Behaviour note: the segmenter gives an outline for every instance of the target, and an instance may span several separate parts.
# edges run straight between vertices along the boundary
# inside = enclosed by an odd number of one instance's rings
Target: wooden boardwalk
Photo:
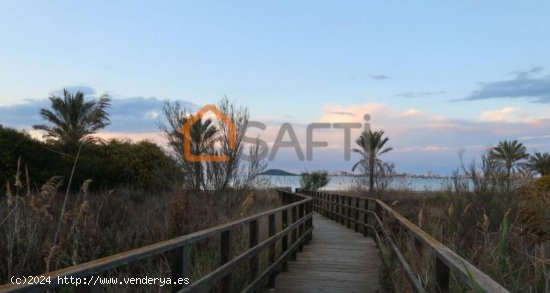
[[[276,288],[265,292],[286,292],[293,293],[316,292],[344,292],[348,293],[361,292],[383,292],[379,280],[380,275],[379,270],[382,266],[378,251],[373,240],[344,226],[316,214],[313,217],[314,228],[312,241],[304,247],[303,252],[298,253],[297,260],[288,262],[288,271],[278,275],[275,282]]]
[[[244,292],[255,292],[260,291],[275,280],[275,288],[266,291],[298,293],[313,292],[386,292],[380,283],[380,270],[384,268],[374,241],[336,222],[323,217],[315,212],[336,216],[341,221],[350,222],[359,227],[370,227],[383,250],[384,260],[397,266],[396,278],[391,278],[397,289],[410,286],[416,292],[449,292],[451,276],[474,291],[509,293],[506,289],[481,271],[378,199],[318,191],[302,190],[296,193],[285,190],[278,190],[279,195],[286,204],[252,216],[171,239],[105,257],[67,268],[43,274],[58,282],[9,284],[0,286],[0,292],[20,293],[27,292],[44,292],[49,289],[57,291],[66,285],[58,280],[68,277],[93,278],[119,268],[128,266],[147,258],[160,255],[168,256],[172,280],[188,277],[191,266],[189,251],[194,244],[213,237],[220,237],[219,248],[220,262],[218,267],[187,286],[177,283],[171,285],[172,292],[205,292],[213,288],[225,293],[230,293],[234,270],[248,264],[251,269],[251,280],[247,282]],[[243,225],[249,229],[249,249],[235,257],[232,252],[235,242],[231,240],[234,229],[242,229]],[[433,265],[428,269],[422,267],[412,268],[405,255],[420,253],[428,253],[433,256]],[[79,285],[79,292],[102,292],[103,288],[93,284]],[[267,251],[269,258],[268,265],[260,272],[260,254]],[[419,274],[433,280],[428,289],[417,279]],[[403,245],[402,250],[394,244],[398,240],[414,241],[414,245]],[[303,251],[297,254],[297,261],[289,261],[299,246],[303,246]],[[269,231],[269,237],[260,242],[259,231]],[[288,271],[276,275],[278,270],[284,263],[288,263]],[[276,248],[280,243],[282,250],[278,259]],[[385,223],[391,223],[392,230],[388,231]],[[109,291],[121,289],[104,287]]]

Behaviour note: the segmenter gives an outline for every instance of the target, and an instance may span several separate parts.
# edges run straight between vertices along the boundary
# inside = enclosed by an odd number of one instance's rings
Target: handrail
[[[286,205],[245,218],[175,238],[84,263],[41,275],[56,281],[49,284],[9,284],[0,286],[0,292],[42,292],[46,289],[60,287],[65,285],[57,282],[58,278],[69,277],[94,277],[108,271],[140,260],[149,257],[166,253],[170,254],[172,280],[188,277],[189,269],[189,245],[211,237],[220,235],[220,251],[221,259],[220,266],[205,276],[186,286],[172,283],[172,292],[192,292],[220,283],[220,292],[229,292],[231,288],[231,274],[234,269],[246,262],[250,265],[252,282],[245,291],[249,292],[262,287],[267,281],[269,286],[273,286],[277,268],[285,265],[289,258],[296,259],[296,252],[302,250],[304,244],[311,240],[313,203],[310,197],[283,190],[277,190]],[[247,223],[249,227],[249,249],[233,259],[232,252],[232,230]],[[259,261],[258,254],[265,249],[269,249],[269,259],[271,266],[264,271],[258,276]],[[258,244],[259,220],[268,217],[269,238]],[[89,292],[97,290],[97,286],[89,285],[79,285],[79,292]],[[282,241],[282,255],[275,260],[275,248],[278,241]],[[277,233],[275,217],[277,214],[281,214],[281,227]]]
[[[486,292],[509,292],[508,290],[460,256],[404,217],[380,200],[371,198],[358,196],[307,190],[299,190],[298,194],[304,194],[313,198],[314,210],[326,217],[346,225],[351,229],[352,223],[356,232],[362,232],[365,236],[369,235],[375,237],[379,245],[386,245],[397,260],[414,292],[448,292],[451,271],[463,282],[472,289],[480,288]],[[411,242],[409,246],[414,248],[413,254],[422,254],[422,248],[427,248],[432,254],[432,274],[434,281],[430,288],[426,289],[405,258],[403,253],[396,244],[398,235],[403,235]],[[384,255],[385,261],[389,261],[389,256]]]

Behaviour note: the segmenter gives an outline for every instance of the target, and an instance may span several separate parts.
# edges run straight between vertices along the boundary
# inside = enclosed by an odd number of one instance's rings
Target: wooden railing
[[[66,277],[85,278],[89,280],[111,270],[157,255],[168,254],[171,265],[171,280],[188,277],[190,264],[189,247],[193,244],[211,237],[220,237],[219,247],[220,261],[219,266],[206,275],[188,285],[172,285],[172,292],[191,292],[204,291],[218,284],[219,292],[232,292],[232,272],[241,265],[248,265],[250,270],[250,281],[242,292],[250,292],[260,289],[265,286],[273,287],[276,274],[281,267],[285,268],[287,260],[296,259],[296,255],[311,238],[312,230],[312,215],[313,203],[311,198],[279,189],[279,194],[282,198],[285,205],[253,216],[172,239],[56,271],[42,275],[51,279],[51,284],[45,284],[5,285],[0,287],[0,292],[43,292],[47,289],[67,286],[57,283],[56,279]],[[248,249],[237,256],[233,256],[233,231],[244,225],[248,225]],[[268,267],[261,272],[259,270],[259,253],[268,249]],[[97,292],[102,290],[101,286],[81,285],[76,288],[80,292]],[[260,222],[267,222],[268,238],[259,243]],[[282,249],[277,259],[276,246],[280,241]],[[277,229],[276,216],[281,222]]]
[[[411,289],[415,292],[449,292],[451,273],[461,282],[476,292],[510,292],[464,259],[378,199],[308,190],[298,190],[299,193],[312,197],[315,211],[330,219],[336,221],[365,235],[374,237],[379,247],[382,251],[383,258],[387,265],[397,262],[401,269]],[[413,257],[420,259],[428,258],[430,263],[428,267],[430,271],[421,273],[429,276],[430,282],[423,282],[417,267],[410,263]]]

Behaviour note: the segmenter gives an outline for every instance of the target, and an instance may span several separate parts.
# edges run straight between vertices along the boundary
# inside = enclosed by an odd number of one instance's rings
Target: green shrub
[[[20,160],[22,173],[27,165],[29,176],[33,181],[29,183],[34,187],[40,186],[52,176],[57,174],[51,174],[51,170],[59,170],[62,166],[58,155],[47,149],[44,144],[39,141],[32,138],[26,133],[9,128],[5,128],[0,125],[0,186],[5,187],[6,182],[9,181],[13,184],[14,178],[14,174],[16,174],[18,161]]]
[[[320,170],[321,171],[306,172],[302,173],[301,176],[301,180],[300,185],[301,183],[302,188],[313,190],[317,190],[325,186],[329,183],[328,173],[329,172]]]
[[[123,186],[132,190],[151,191],[167,190],[173,187],[182,180],[181,169],[173,158],[166,154],[160,146],[148,141],[142,141],[137,143],[121,140],[110,140],[110,141],[83,145],[74,175],[72,188],[76,190],[87,179],[93,179],[91,190],[110,189]],[[53,176],[62,176],[68,180],[74,161],[74,156],[64,154],[64,147],[56,144],[44,142],[32,138],[27,134],[17,130],[0,126],[0,192],[4,189],[8,180],[11,187],[14,183],[14,176],[18,169],[18,161],[20,161],[20,171],[26,181],[25,167],[28,169],[30,185],[35,190]]]

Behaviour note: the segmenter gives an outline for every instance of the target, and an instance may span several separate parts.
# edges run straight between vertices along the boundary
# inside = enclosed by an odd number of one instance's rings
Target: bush
[[[317,190],[325,186],[329,183],[328,172],[326,171],[315,171],[311,172],[305,172],[301,174],[301,181],[300,183],[302,188],[312,190]]]
[[[136,143],[122,140],[112,140],[100,144],[90,145],[82,150],[80,161],[77,167],[75,182],[81,182],[89,178],[94,180],[94,186],[97,188],[113,188],[122,186],[137,190],[166,190],[176,185],[182,178],[180,169],[175,161],[163,151],[160,147],[153,143],[148,141],[144,141]]]
[[[20,171],[25,173],[25,166],[27,167],[29,175],[34,181],[30,183],[32,187],[39,186],[48,180],[52,175],[51,171],[57,170],[61,169],[62,165],[59,160],[58,155],[47,149],[45,145],[39,141],[32,138],[26,133],[9,128],[5,128],[0,125],[0,185],[2,189],[8,181],[13,185],[14,175],[18,169],[18,162],[20,162]]]
[[[544,192],[550,192],[550,175],[545,175],[535,181],[534,183],[534,187],[537,191]]]
[[[122,186],[133,190],[150,191],[166,190],[175,187],[182,179],[182,172],[174,159],[165,153],[161,147],[149,141],[144,141],[136,143],[120,140],[112,140],[93,144],[87,144],[82,148],[73,179],[72,189],[77,189],[81,183],[88,179],[94,180],[91,186],[92,190],[116,188]],[[44,142],[32,138],[27,134],[17,130],[0,126],[0,190],[4,195],[6,184],[14,186],[14,176],[19,170],[21,180],[35,190],[53,176],[62,176],[68,181],[74,162],[74,155],[64,155],[64,147],[56,144]],[[26,168],[31,182],[27,182]]]
[[[519,217],[522,224],[522,230],[528,234],[537,237],[535,242],[546,243],[550,241],[550,192],[549,186],[550,181],[547,180],[542,182],[547,184],[546,185],[540,184],[534,188],[526,188],[522,191],[519,206]],[[550,179],[550,176],[546,176],[541,179]],[[540,182],[540,178],[536,183]]]

